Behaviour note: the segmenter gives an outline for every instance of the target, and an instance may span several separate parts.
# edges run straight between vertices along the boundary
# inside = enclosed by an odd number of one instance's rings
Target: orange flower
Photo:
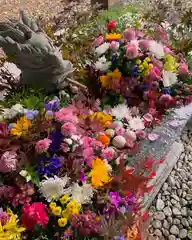
[[[103,88],[110,88],[111,82],[111,78],[109,76],[104,75],[100,76],[100,78],[101,84]]]
[[[110,33],[105,35],[105,39],[109,41],[115,41],[116,40],[117,41],[121,39],[122,35],[120,34],[114,33]]]
[[[139,232],[138,233],[138,229],[135,225],[130,228],[128,228],[126,239],[129,240],[136,240],[138,236]]]
[[[106,147],[108,146],[110,142],[110,138],[106,135],[104,134],[100,134],[102,135],[99,135],[97,139]]]

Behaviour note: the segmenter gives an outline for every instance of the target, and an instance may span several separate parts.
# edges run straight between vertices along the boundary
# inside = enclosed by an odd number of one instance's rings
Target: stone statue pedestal
[[[97,3],[100,4],[102,9],[107,9],[116,4],[121,3],[121,0],[91,0],[91,4],[94,5]]]

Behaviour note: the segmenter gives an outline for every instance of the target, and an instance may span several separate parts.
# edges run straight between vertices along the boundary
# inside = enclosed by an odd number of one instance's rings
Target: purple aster
[[[44,175],[50,177],[57,175],[58,175],[60,168],[62,165],[63,158],[60,158],[56,156],[54,156],[50,158],[46,156],[42,156],[38,159],[37,166],[38,174],[39,176]]]
[[[118,236],[114,237],[114,240],[125,240],[125,238],[122,234],[122,236]]]
[[[46,104],[45,103],[45,108],[48,112],[48,110],[55,112],[59,110],[60,105],[60,101],[58,97],[54,97],[54,99],[50,101]]]

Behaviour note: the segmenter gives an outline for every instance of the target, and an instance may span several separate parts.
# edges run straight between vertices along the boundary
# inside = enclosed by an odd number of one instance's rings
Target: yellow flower
[[[71,212],[71,215],[75,215],[79,214],[80,210],[76,207],[74,207]]]
[[[112,116],[108,114],[106,114],[102,112],[96,112],[91,116],[92,118],[92,120],[97,121],[103,126],[101,127],[105,127],[104,128],[108,126],[112,121]]]
[[[111,78],[109,76],[103,75],[101,76],[100,77],[100,81],[103,88],[110,88],[111,82]]]
[[[96,158],[92,163],[92,169],[88,176],[89,177],[91,178],[91,182],[93,186],[97,188],[97,187],[101,187],[105,184],[111,181],[111,177],[109,175],[109,169],[105,162],[101,159],[100,158]]]
[[[176,71],[178,67],[178,62],[177,64],[176,58],[170,55],[168,55],[165,57],[165,61],[164,68],[166,71],[170,71],[174,72]]]
[[[151,60],[148,56],[147,58],[146,56],[145,61],[150,62]]]
[[[120,71],[117,69],[116,69],[112,72],[110,72],[106,75],[112,77],[112,79],[120,79],[122,75]]]
[[[49,205],[49,207],[52,211],[55,207],[56,209],[56,205],[57,206],[55,202],[51,202]]]
[[[126,240],[136,240],[136,238],[137,238],[139,233],[137,228],[135,225],[130,228],[128,228],[126,236]]]
[[[52,209],[52,211],[53,215],[58,216],[60,216],[62,211],[62,208],[59,206],[58,206]]]
[[[149,64],[148,67],[149,71],[150,70],[153,68],[153,64]]]
[[[137,65],[139,65],[143,62],[139,59],[137,59],[136,62]]]
[[[66,209],[62,211],[62,217],[68,219],[70,218],[70,214],[68,210]]]
[[[65,218],[60,218],[59,220],[58,218],[58,223],[59,227],[65,227],[67,224],[67,219]]]
[[[25,136],[26,136],[29,130],[30,126],[31,125],[29,120],[28,120],[25,115],[24,117],[22,117],[18,120],[17,121],[17,122],[13,124],[13,128],[11,129],[10,134],[18,137]]]
[[[18,221],[18,219],[17,215],[14,215],[11,210],[8,210],[8,214],[10,218],[6,224],[2,226],[0,222],[0,240],[20,240],[21,238],[21,232],[24,232],[25,230],[26,229],[17,225]]]
[[[69,200],[69,198],[68,194],[63,195],[60,199],[60,203],[62,204],[66,204]]]
[[[148,62],[144,61],[143,62],[143,66],[144,68],[148,68]]]
[[[105,39],[108,41],[112,41],[115,40],[113,41],[117,40],[117,41],[121,39],[122,35],[120,34],[114,33],[110,33],[105,35]]]

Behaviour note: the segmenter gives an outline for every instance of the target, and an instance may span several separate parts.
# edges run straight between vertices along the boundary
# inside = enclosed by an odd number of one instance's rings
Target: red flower
[[[117,22],[114,20],[110,20],[107,25],[107,29],[108,31],[115,30],[117,26]]]
[[[34,231],[34,227],[37,223],[37,225],[41,225],[44,229],[45,228],[49,220],[46,210],[46,206],[42,203],[40,202],[36,202],[32,204],[26,204],[23,209],[22,212],[21,220],[23,225],[29,230]]]
[[[156,177],[156,173],[157,172],[153,171],[148,175],[148,179],[153,179],[151,178]]]

